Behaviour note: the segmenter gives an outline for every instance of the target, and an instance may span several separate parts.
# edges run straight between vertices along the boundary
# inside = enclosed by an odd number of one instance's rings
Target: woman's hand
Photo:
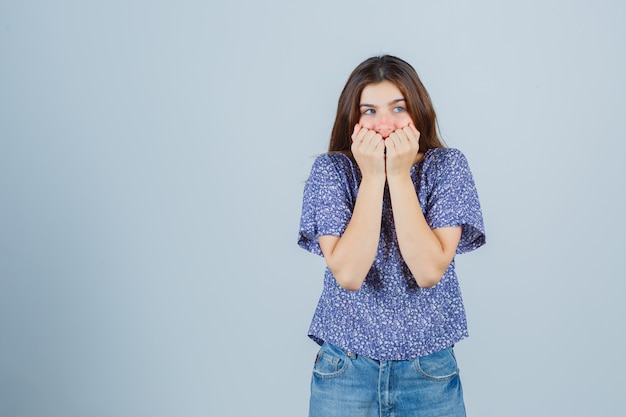
[[[414,125],[410,124],[403,128],[395,130],[384,142],[386,149],[386,173],[388,178],[393,176],[409,174],[411,168],[416,162],[418,157],[420,132],[416,129]]]
[[[361,171],[363,177],[369,176],[381,178],[385,178],[385,142],[380,134],[361,126],[360,124],[356,124],[352,136],[352,142],[351,151]]]

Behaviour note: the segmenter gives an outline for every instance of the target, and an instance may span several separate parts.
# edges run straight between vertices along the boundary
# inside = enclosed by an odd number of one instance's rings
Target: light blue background
[[[488,1],[252,1],[0,1],[0,416],[305,416],[310,370],[317,347],[305,336],[322,284],[323,260],[296,247],[302,188],[315,155],[325,151],[339,94],[351,70],[366,57],[384,52],[398,55],[415,66],[433,97],[445,141],[466,153],[478,184],[488,231],[488,246],[457,260],[472,336],[457,347],[470,416],[606,416],[625,409],[626,368],[622,359],[625,308],[623,196],[625,181],[626,7],[623,1],[530,0],[519,2]]]

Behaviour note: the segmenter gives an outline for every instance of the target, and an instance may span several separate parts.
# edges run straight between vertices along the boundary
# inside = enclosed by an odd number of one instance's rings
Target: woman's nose
[[[377,116],[378,116],[376,120],[376,129],[380,131],[381,130],[387,130],[392,128],[392,123],[391,119],[388,115],[379,113]]]

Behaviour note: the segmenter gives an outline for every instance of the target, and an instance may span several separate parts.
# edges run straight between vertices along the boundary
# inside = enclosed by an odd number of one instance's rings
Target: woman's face
[[[408,112],[407,112],[405,99],[399,89],[392,83],[388,81],[384,81],[379,83],[367,85],[362,91],[359,106],[360,114],[359,123],[361,126],[374,131],[379,134],[385,139],[393,132],[398,129],[404,128],[410,124],[414,124]]]

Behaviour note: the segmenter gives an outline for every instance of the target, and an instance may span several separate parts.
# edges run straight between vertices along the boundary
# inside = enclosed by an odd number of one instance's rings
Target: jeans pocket
[[[436,381],[446,381],[453,378],[459,374],[458,365],[452,348],[447,348],[426,356],[418,358],[414,362],[415,369],[424,377]]]
[[[334,346],[327,343],[324,343],[317,354],[313,370],[314,375],[321,378],[333,378],[345,372],[348,361],[348,356],[344,351]]]

